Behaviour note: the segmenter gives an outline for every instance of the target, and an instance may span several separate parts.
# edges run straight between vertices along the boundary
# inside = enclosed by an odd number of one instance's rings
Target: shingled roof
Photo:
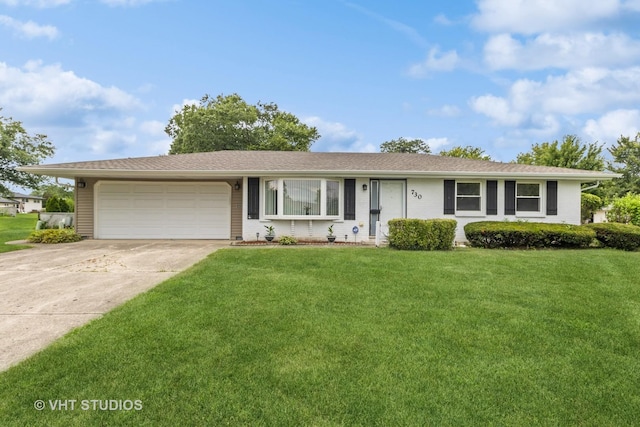
[[[118,159],[26,166],[19,169],[30,173],[68,178],[82,177],[163,178],[189,178],[288,175],[299,175],[304,174],[329,176],[412,177],[423,176],[440,177],[463,176],[492,177],[522,177],[559,178],[585,181],[616,178],[616,174],[584,170],[465,159],[424,154],[394,153],[353,153],[274,151],[219,151],[213,152]]]

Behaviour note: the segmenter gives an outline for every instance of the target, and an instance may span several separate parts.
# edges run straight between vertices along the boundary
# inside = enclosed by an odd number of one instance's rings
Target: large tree
[[[609,162],[608,169],[613,172],[623,174],[622,178],[613,180],[610,191],[610,195],[615,195],[622,196],[629,192],[640,194],[640,131],[633,139],[626,136],[621,136],[617,141],[616,145],[611,146],[608,150],[613,158],[613,162]]]
[[[380,151],[383,153],[418,153],[427,154],[431,152],[430,148],[426,142],[421,139],[413,139],[409,140],[401,136],[400,138],[384,142],[380,146]]]
[[[37,188],[39,184],[43,182],[45,178],[40,176],[18,171],[17,167],[33,164],[37,164],[54,153],[54,147],[44,134],[29,135],[23,127],[21,122],[0,116],[0,193],[5,194],[10,193],[9,184],[27,188]]]
[[[279,110],[277,104],[260,102],[256,105],[250,105],[237,94],[219,95],[214,98],[206,95],[201,99],[199,105],[186,105],[171,118],[164,131],[173,139],[169,154],[176,154],[228,150],[266,150],[289,151],[309,151],[310,147],[320,136],[316,128],[304,124],[295,115]]]
[[[454,157],[473,159],[480,160],[491,160],[491,157],[485,153],[483,149],[479,147],[467,146],[464,147],[460,146],[456,146],[448,150],[443,150],[439,153],[441,156]]]
[[[30,194],[42,197],[46,200],[50,198],[55,196],[64,199],[74,199],[74,194],[73,185],[62,185],[49,182],[45,182]]]
[[[539,144],[533,144],[530,152],[518,154],[516,162],[522,164],[540,165],[600,171],[604,170],[605,162],[602,152],[602,145],[595,143],[583,144],[579,137],[572,135],[565,135],[561,144],[557,140],[551,143],[547,142]]]

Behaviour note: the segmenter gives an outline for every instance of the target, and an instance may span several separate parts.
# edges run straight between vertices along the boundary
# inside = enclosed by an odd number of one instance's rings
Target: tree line
[[[248,104],[239,94],[203,96],[197,105],[185,105],[170,118],[165,131],[172,139],[169,154],[179,154],[225,150],[252,150],[309,151],[313,143],[321,137],[316,127],[305,124],[293,114],[280,110],[277,104],[259,102],[255,105]],[[596,143],[584,143],[575,135],[566,135],[559,141],[536,143],[532,145],[530,151],[518,154],[514,163],[572,168],[620,173],[622,177],[602,184],[589,192],[603,199],[609,199],[629,193],[640,194],[640,133],[634,136],[621,136],[616,143],[607,149],[611,159],[607,160],[603,152],[603,145]],[[40,195],[66,197],[70,192],[41,177],[17,171],[17,167],[30,164],[37,164],[54,154],[54,147],[44,134],[29,135],[19,121],[0,116],[0,193],[5,195],[9,192],[8,184],[35,189]],[[381,143],[380,152],[419,153],[428,154],[432,151],[424,140],[399,138]],[[469,145],[439,151],[438,155],[489,161],[493,159],[481,148]]]

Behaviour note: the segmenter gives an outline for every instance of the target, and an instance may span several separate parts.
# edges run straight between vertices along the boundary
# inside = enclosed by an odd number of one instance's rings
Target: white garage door
[[[96,184],[95,228],[96,238],[107,239],[230,239],[231,208],[231,187],[225,183],[174,183],[110,182],[104,181]]]

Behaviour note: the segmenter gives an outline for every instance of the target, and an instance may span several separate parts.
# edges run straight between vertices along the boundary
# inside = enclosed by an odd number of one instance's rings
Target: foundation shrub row
[[[601,246],[631,251],[640,248],[640,227],[629,224],[609,223],[578,225],[538,223],[534,222],[502,222],[484,221],[471,223],[464,227],[465,235],[471,246],[486,248],[583,248],[597,246]]]

